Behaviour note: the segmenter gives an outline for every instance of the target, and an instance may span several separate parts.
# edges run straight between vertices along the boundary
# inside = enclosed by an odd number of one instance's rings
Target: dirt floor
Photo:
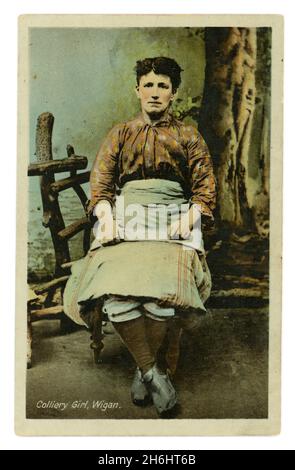
[[[181,407],[176,418],[214,419],[239,418],[266,418],[268,411],[268,308],[211,309],[211,320],[202,326],[193,337],[186,334],[182,337],[181,354],[178,369],[174,381]],[[89,333],[86,329],[80,329],[70,334],[61,335],[58,320],[46,320],[33,323],[33,366],[27,372],[27,418],[126,419],[154,419],[158,417],[153,405],[143,408],[134,406],[130,398],[130,386],[134,371],[134,363],[128,352],[117,336],[111,331],[104,339],[105,348],[101,354],[102,363],[98,365],[93,363],[92,353],[89,347],[90,342]]]

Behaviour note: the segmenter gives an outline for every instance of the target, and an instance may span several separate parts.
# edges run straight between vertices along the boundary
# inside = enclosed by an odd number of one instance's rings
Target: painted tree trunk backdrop
[[[256,78],[256,101],[249,158],[249,175],[252,181],[256,181],[256,190],[255,197],[253,201],[253,213],[256,226],[258,233],[263,237],[268,237],[269,231],[269,204],[270,182],[270,134],[271,128],[270,124],[271,108],[271,28],[257,28],[257,55]]]
[[[199,119],[199,127],[209,147],[214,163],[218,187],[217,218],[234,226],[252,228],[254,223],[253,212],[250,207],[247,190],[250,148],[257,92],[256,87],[257,32],[255,28],[205,28],[206,64],[204,94]]]

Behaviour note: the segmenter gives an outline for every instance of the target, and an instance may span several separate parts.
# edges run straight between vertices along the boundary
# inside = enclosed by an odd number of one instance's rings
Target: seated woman
[[[103,143],[94,162],[90,177],[91,195],[88,213],[96,215],[98,221],[95,225],[95,240],[87,256],[74,264],[71,276],[65,289],[64,302],[66,313],[74,319],[94,303],[101,306],[133,357],[137,365],[131,389],[132,401],[138,405],[145,405],[150,398],[161,416],[173,409],[177,402],[177,397],[170,375],[174,369],[171,351],[178,349],[180,335],[172,333],[198,323],[198,318],[206,314],[204,303],[210,295],[211,279],[205,256],[201,233],[201,215],[212,220],[216,194],[212,163],[206,144],[196,128],[175,119],[171,112],[171,106],[181,82],[181,69],[174,59],[162,57],[139,60],[136,65],[137,86],[136,92],[141,104],[141,114],[133,120],[116,125]],[[164,354],[160,354],[168,337],[173,340],[171,349]]]

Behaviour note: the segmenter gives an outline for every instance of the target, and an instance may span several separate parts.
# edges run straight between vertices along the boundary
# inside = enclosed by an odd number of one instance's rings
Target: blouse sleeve
[[[117,125],[111,130],[102,144],[94,161],[90,175],[90,182],[91,198],[87,210],[89,216],[98,202],[102,200],[107,200],[112,205],[114,204],[116,179],[118,162],[118,157],[120,150],[120,144],[122,125]]]
[[[193,126],[189,126],[188,131],[188,138],[187,145],[189,168],[190,178],[191,196],[190,201],[193,203],[198,205],[202,215],[207,216],[214,221],[213,212],[216,205],[216,182],[213,170],[212,160],[207,146],[203,138],[197,129]]]

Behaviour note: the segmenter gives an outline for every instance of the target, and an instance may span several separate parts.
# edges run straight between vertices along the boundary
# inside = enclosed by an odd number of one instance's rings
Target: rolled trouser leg
[[[141,306],[141,302],[136,299],[120,296],[110,295],[104,302],[102,310],[107,314],[109,319],[112,323],[123,322],[133,320],[142,316]]]

